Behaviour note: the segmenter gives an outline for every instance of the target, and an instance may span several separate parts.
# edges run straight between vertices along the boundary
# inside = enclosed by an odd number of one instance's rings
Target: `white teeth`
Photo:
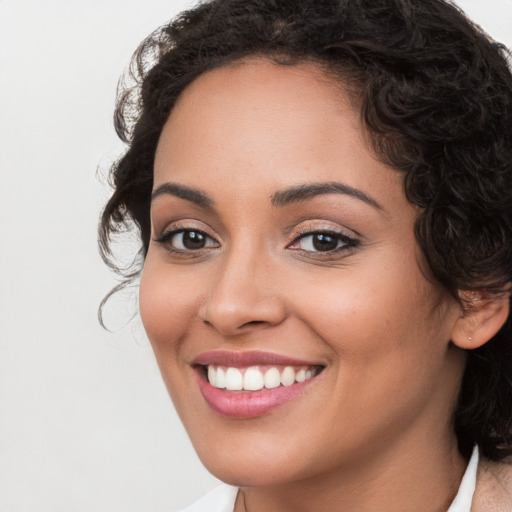
[[[269,368],[265,373],[264,378],[265,388],[270,389],[274,388],[279,387],[281,383],[281,379],[279,370],[276,368]]]
[[[305,379],[306,381],[306,370],[302,369],[300,369],[300,370],[296,372],[295,378],[296,382],[301,383],[299,382],[304,382]]]
[[[225,371],[221,368],[218,368],[216,372],[215,381],[215,383],[210,383],[214,386],[220,389],[222,389],[226,388],[226,375]]]
[[[240,370],[236,368],[231,367],[226,370],[226,389],[233,391],[238,391],[243,389],[243,381],[242,374]]]
[[[216,384],[217,380],[216,378],[217,372],[213,366],[209,366],[208,369],[208,380],[211,385],[215,387],[219,387]]]
[[[295,380],[295,370],[291,367],[287,366],[289,367],[285,367],[281,375],[281,384],[286,387],[291,385],[294,384]]]
[[[271,389],[281,386],[289,387],[295,383],[300,383],[310,379],[317,373],[312,369],[300,368],[297,370],[290,366],[285,367],[282,371],[277,367],[268,368],[264,373],[256,366],[250,367],[244,370],[233,367],[216,367],[208,364],[207,371],[208,382],[213,386],[220,389],[226,389],[230,391],[257,391],[264,388]]]
[[[264,386],[264,377],[261,371],[256,367],[249,367],[245,372],[243,378],[243,390],[256,391],[262,389]]]

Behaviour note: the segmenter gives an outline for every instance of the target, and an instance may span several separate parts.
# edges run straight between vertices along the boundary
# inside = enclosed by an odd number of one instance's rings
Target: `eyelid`
[[[352,229],[346,228],[336,223],[322,219],[313,219],[301,222],[297,225],[289,228],[291,232],[289,236],[289,243],[291,243],[302,236],[318,233],[329,233],[342,236],[348,239],[357,240],[362,239],[361,235]]]
[[[318,230],[305,232],[296,236],[288,246],[289,247],[293,244],[299,241],[312,236],[321,234],[330,236],[340,241],[344,242],[346,246],[354,246],[358,244],[358,241],[352,237],[347,235],[342,232],[330,230]]]
[[[199,229],[189,228],[178,228],[176,229],[170,229],[166,230],[159,236],[154,237],[153,240],[158,243],[165,243],[175,236],[180,233],[188,232],[192,232],[199,233],[212,240],[218,244],[217,240],[205,231]]]
[[[196,231],[204,234],[217,241],[219,237],[218,237],[209,226],[202,222],[198,221],[194,219],[185,219],[181,220],[172,222],[165,224],[163,228],[155,231],[159,232],[159,234],[155,233],[153,236],[153,240],[157,241],[156,240],[172,233],[173,232],[175,233],[181,231]]]
[[[176,256],[199,256],[212,249],[220,247],[220,243],[217,236],[213,235],[207,227],[205,228],[203,223],[191,220],[186,220],[182,221],[178,221],[166,226],[159,235],[154,235],[152,239],[154,242],[162,246],[170,253]],[[196,249],[182,249],[172,246],[171,243],[174,237],[179,234],[187,232],[195,232],[203,235],[213,243],[204,247]],[[203,225],[201,227],[197,227],[198,223]]]
[[[344,229],[340,226],[334,226],[323,221],[312,221],[300,225],[293,232],[287,245],[288,249],[310,255],[314,255],[315,258],[322,257],[326,258],[353,249],[361,244],[359,235],[346,233],[348,230]],[[303,240],[310,236],[314,236],[316,234],[326,234],[331,236],[338,240],[342,245],[331,250],[322,251],[318,250],[311,250],[300,248],[294,248],[293,245],[298,244],[300,240]]]

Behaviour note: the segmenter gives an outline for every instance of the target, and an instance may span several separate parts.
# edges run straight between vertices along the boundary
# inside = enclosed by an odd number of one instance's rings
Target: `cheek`
[[[152,257],[150,251],[146,259],[140,280],[139,301],[140,314],[146,332],[155,352],[157,360],[164,352],[167,356],[170,348],[178,348],[179,341],[183,336],[194,313],[193,303],[197,300],[194,283],[180,278],[180,273],[171,273],[161,264]]]
[[[399,378],[417,372],[436,371],[432,366],[442,365],[450,335],[450,316],[435,306],[439,299],[439,290],[423,277],[417,265],[415,254],[399,256],[396,252],[387,259],[393,262],[386,266],[385,254],[371,265],[356,266],[333,273],[332,279],[310,281],[296,303],[302,319],[330,349],[334,362],[340,366],[342,376],[351,382],[374,381],[389,382],[393,387]]]
[[[139,294],[139,306],[141,318],[166,387],[179,415],[185,420],[182,414],[190,408],[189,404],[193,402],[191,394],[192,387],[188,384],[190,376],[181,371],[186,355],[184,351],[184,341],[197,312],[194,306],[198,299],[197,294],[198,289],[190,279],[183,278],[182,272],[169,272],[168,266],[155,258],[149,252],[141,276]]]

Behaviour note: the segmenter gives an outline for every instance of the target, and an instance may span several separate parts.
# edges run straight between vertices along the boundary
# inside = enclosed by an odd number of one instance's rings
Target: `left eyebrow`
[[[343,194],[357,199],[373,207],[378,210],[384,210],[384,208],[373,198],[360,190],[339,182],[323,182],[321,183],[310,183],[292,187],[274,193],[271,197],[271,205],[278,207],[282,207],[290,204],[308,200],[320,195],[333,194]]]
[[[168,182],[161,185],[152,192],[152,201],[163,195],[171,195],[191,202],[202,208],[211,209],[214,205],[214,201],[207,194],[196,188],[186,186],[170,182]]]

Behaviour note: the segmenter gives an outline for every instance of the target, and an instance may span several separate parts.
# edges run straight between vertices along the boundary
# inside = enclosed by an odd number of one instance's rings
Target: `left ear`
[[[460,292],[462,299],[469,305],[466,311],[462,311],[460,316],[455,323],[451,335],[451,341],[460,348],[465,349],[474,349],[483,345],[497,334],[507,319],[509,312],[509,301],[510,293],[508,290],[500,294],[491,294],[484,292],[470,292],[468,291]]]

